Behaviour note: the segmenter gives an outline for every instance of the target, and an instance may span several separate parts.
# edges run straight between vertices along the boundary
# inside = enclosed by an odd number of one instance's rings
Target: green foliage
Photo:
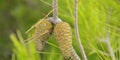
[[[18,30],[17,32],[18,40],[17,37],[16,38],[15,34],[11,34],[10,37],[13,44],[14,45],[13,50],[12,60],[17,60],[15,59],[20,60],[40,60],[40,57],[38,53],[37,53],[33,43],[31,42],[28,44],[25,43],[23,37],[22,37],[20,32]]]

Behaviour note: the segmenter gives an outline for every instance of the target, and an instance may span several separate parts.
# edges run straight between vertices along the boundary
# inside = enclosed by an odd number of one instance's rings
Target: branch
[[[78,28],[78,0],[74,0],[74,22],[75,32],[76,38],[80,49],[81,55],[82,53],[83,60],[87,60],[87,58],[82,45],[80,40]]]
[[[52,6],[53,8],[53,19],[56,20],[57,20],[58,16],[58,0],[53,0]]]

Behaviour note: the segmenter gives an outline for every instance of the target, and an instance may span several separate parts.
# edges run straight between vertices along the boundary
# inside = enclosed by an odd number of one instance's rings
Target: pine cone
[[[65,59],[69,59],[71,57],[72,49],[72,35],[71,28],[69,24],[65,22],[59,22],[61,23],[57,23],[54,28],[54,34],[58,44],[59,44],[60,49]]]
[[[46,42],[50,36],[51,35],[53,26],[52,23],[51,23],[48,21],[44,19],[42,19],[34,26],[35,28],[35,33],[33,35],[34,45],[35,43],[36,48],[38,51],[42,51],[43,48]]]

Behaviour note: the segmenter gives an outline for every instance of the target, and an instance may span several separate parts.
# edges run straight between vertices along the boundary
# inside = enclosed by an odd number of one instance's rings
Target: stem
[[[106,42],[110,55],[112,59],[112,60],[116,60],[115,57],[114,53],[110,44],[110,35],[109,37],[110,33],[109,35],[109,29],[107,25],[106,28]],[[106,20],[106,24],[109,24],[110,17],[111,15],[111,10],[112,10],[111,8],[109,13],[108,11],[108,19]]]
[[[72,57],[71,55],[72,60],[81,60],[75,51],[73,47],[72,52]]]
[[[57,20],[58,16],[58,0],[53,0],[52,6],[53,8],[53,17],[54,21]]]
[[[78,28],[78,0],[74,0],[74,22],[75,32],[76,38],[80,49],[81,55],[82,53],[83,60],[87,60],[87,58],[82,45],[80,40]]]

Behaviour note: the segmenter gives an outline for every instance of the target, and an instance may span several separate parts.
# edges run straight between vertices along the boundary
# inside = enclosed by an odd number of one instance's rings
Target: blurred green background
[[[88,58],[88,60],[111,60],[106,44],[106,43],[102,42],[106,39],[106,25],[109,29],[110,37],[110,41],[117,60],[120,60],[120,21],[120,1],[118,0],[79,0],[78,16],[79,22],[78,21],[79,27],[79,31],[81,40],[87,56]],[[26,39],[27,39],[25,32],[26,31],[34,24],[40,19],[44,17],[46,14],[52,10],[51,6],[52,0],[0,0],[0,60],[11,60],[11,54],[13,54],[12,50],[13,46],[13,44],[9,38],[10,34],[14,32],[16,35],[16,30],[19,30],[22,34],[25,40]],[[75,48],[75,49],[81,58],[81,56],[77,43],[75,39],[74,31],[73,14],[73,0],[59,0],[59,16],[62,20],[67,22],[71,25],[73,33],[73,45]],[[50,42],[54,44],[55,45],[57,45],[53,36],[50,38]],[[52,52],[54,50],[55,50],[60,52],[59,49],[53,48],[50,47]],[[51,60],[56,60],[58,58],[53,57],[53,59],[51,57]],[[106,20],[108,20],[111,22],[108,24],[106,24]],[[48,60],[47,57],[46,59],[42,59],[44,60]],[[47,47],[49,47],[50,46],[48,44]],[[49,15],[52,16],[52,14]]]
[[[0,55],[0,60],[6,60],[10,57],[9,55],[11,54],[11,50],[10,52],[12,46],[11,42],[9,38],[10,33],[14,32],[15,33],[18,28],[23,34],[24,36],[25,38],[25,36],[24,32],[28,30],[26,29],[28,29],[40,19],[44,17],[51,9],[51,7],[45,4],[39,0],[0,0],[0,52],[1,50]],[[47,2],[51,2],[50,0],[46,0]]]

